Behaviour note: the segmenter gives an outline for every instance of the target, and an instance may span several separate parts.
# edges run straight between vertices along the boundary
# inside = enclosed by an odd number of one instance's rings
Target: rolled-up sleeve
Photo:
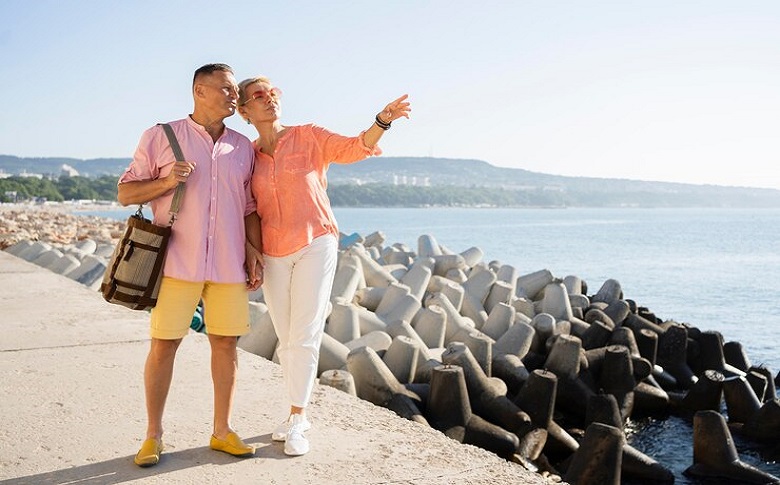
[[[353,163],[364,159],[370,156],[377,156],[383,154],[381,149],[377,144],[372,148],[366,146],[364,139],[365,131],[354,137],[349,137],[337,134],[319,126],[313,125],[312,131],[322,152],[324,160],[328,163]]]
[[[118,180],[118,184],[128,182],[152,180],[158,178],[159,174],[159,169],[156,163],[152,163],[153,158],[152,154],[158,153],[156,145],[159,144],[156,140],[155,131],[159,127],[153,127],[146,130],[142,135],[134,154],[132,161],[128,167]]]

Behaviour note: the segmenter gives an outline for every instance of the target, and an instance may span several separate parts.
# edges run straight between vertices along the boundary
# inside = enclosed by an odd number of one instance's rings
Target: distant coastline
[[[373,157],[356,164],[332,164],[328,171],[328,194],[334,207],[493,207],[497,208],[582,207],[600,207],[689,208],[702,207],[725,208],[780,208],[780,189],[719,186],[618,179],[560,176],[512,168],[497,167],[481,160],[453,159],[426,157]],[[51,200],[90,198],[111,199],[115,197],[116,181],[131,159],[23,158],[0,154],[0,200],[4,200],[5,192],[14,192],[27,185],[21,193]],[[36,184],[25,182],[32,177],[42,178],[40,186],[48,183],[50,196],[43,193],[32,193]]]

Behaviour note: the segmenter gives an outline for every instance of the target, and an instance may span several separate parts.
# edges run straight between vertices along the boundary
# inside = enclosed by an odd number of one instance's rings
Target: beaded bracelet
[[[375,123],[382,129],[386,131],[386,130],[390,129],[391,125],[391,122],[385,122],[380,119],[378,113],[375,118]]]

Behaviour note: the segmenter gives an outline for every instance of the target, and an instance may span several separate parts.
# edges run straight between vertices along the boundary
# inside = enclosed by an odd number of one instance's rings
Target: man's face
[[[203,76],[196,82],[195,89],[195,99],[201,109],[211,112],[213,117],[220,117],[223,119],[232,115],[236,110],[238,94],[238,87],[235,79],[232,73],[223,71],[215,71],[209,75]]]

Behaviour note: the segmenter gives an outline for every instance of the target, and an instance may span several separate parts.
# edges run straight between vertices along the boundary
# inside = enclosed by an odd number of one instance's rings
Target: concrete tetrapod
[[[696,377],[687,362],[687,330],[681,325],[675,324],[668,327],[659,338],[657,354],[657,363],[675,379],[677,385],[683,389],[688,389],[696,382]],[[635,334],[639,330],[634,328]]]
[[[81,264],[81,260],[70,254],[64,254],[62,258],[51,265],[49,269],[54,272],[63,275],[73,270]]]
[[[544,296],[542,302],[542,312],[550,314],[557,320],[564,320],[571,321],[573,317],[572,309],[568,293],[565,286],[561,283],[554,283],[546,286],[544,290]]]
[[[621,481],[622,451],[626,441],[623,431],[618,428],[598,423],[594,423],[587,427],[580,447],[574,455],[564,478],[568,482],[573,485],[619,485]]]
[[[464,297],[461,312],[463,316],[470,318],[474,322],[477,329],[481,329],[487,320],[488,316],[483,303],[496,279],[496,275],[489,270],[478,270],[476,268],[470,274],[467,280],[463,283],[464,293]]]
[[[443,310],[446,316],[445,339],[445,344],[455,341],[463,341],[467,335],[475,330],[475,326],[471,320],[461,315],[455,308],[447,297],[441,293],[436,293],[425,302],[428,307],[435,305]]]
[[[325,385],[335,388],[353,396],[357,396],[354,380],[352,376],[348,371],[341,369],[334,369],[332,370],[328,370],[322,373],[319,378],[319,383]]]
[[[465,344],[456,342],[448,345],[447,349],[442,355],[442,362],[451,365],[456,365],[462,368],[466,382],[472,410],[478,415],[517,435],[520,439],[520,454],[524,459],[535,460],[543,448],[546,441],[547,433],[545,429],[534,426],[529,416],[505,395],[506,387],[501,380],[492,381],[484,372]]]
[[[514,286],[511,284],[503,281],[497,280],[492,285],[484,302],[484,307],[489,316],[497,304],[509,304],[514,296]]]
[[[433,427],[443,432],[449,437],[461,442],[481,447],[508,459],[519,449],[519,439],[514,434],[479,417],[471,411],[466,383],[462,369],[458,366],[438,366],[432,371],[430,393],[427,409],[427,418]]]
[[[430,257],[440,255],[442,254],[441,250],[435,238],[432,235],[424,234],[419,236],[418,237],[418,252],[417,250],[418,257]]]
[[[325,332],[340,342],[345,343],[360,337],[360,320],[359,311],[357,307],[351,303],[340,298],[336,298],[332,303],[332,309],[327,321],[325,328]]]
[[[706,370],[703,375],[688,391],[684,396],[680,404],[681,408],[691,413],[703,410],[709,410],[718,411],[720,407],[724,377],[720,372],[712,370]]]
[[[367,286],[374,287],[384,287],[388,286],[392,283],[397,283],[397,279],[393,276],[381,265],[370,256],[364,247],[356,244],[350,247],[347,251],[358,258],[361,264],[362,271]]]
[[[623,291],[620,283],[614,279],[607,279],[602,285],[597,292],[591,299],[592,302],[603,302],[609,304],[615,301],[623,300]]]
[[[562,333],[560,327],[557,323],[554,317],[548,314],[541,313],[534,316],[530,324],[534,331],[533,339],[529,350],[531,350],[537,354],[542,355],[547,355],[547,342],[554,336]]]
[[[524,358],[531,348],[534,341],[535,330],[530,324],[516,320],[515,324],[513,325],[497,339],[493,345],[493,349],[494,355],[507,354],[515,355],[520,358]]]
[[[364,346],[351,350],[347,357],[347,369],[354,378],[357,396],[374,404],[385,407],[389,407],[389,403],[394,402],[393,411],[405,418],[427,424],[416,403],[422,402],[419,397],[404,387],[396,378],[374,350]],[[402,415],[399,411],[407,413]],[[404,405],[399,406],[399,402]]]
[[[47,269],[51,270],[51,267],[62,258],[65,256],[59,249],[54,248],[43,252],[30,262]]]
[[[238,347],[269,360],[273,357],[278,341],[272,321],[266,305],[258,302],[249,302],[250,327],[250,331],[239,338],[237,343]]]
[[[349,302],[353,300],[355,293],[361,286],[365,286],[365,282],[362,270],[362,266],[359,259],[355,254],[348,252],[342,252],[339,257],[337,269],[335,275],[330,297],[332,302],[334,302],[339,299]]]
[[[776,384],[772,377],[771,371],[767,368],[761,365],[757,366],[750,366],[747,371],[758,373],[765,377],[767,385],[762,401],[765,402],[773,400],[777,398],[777,389]],[[780,376],[780,373],[777,374]]]
[[[441,255],[431,256],[434,261],[434,266],[432,271],[433,275],[443,276],[447,276],[453,271],[461,271],[467,268],[466,262],[462,256],[458,254],[443,254]]]
[[[345,368],[347,363],[347,357],[350,351],[348,347],[335,339],[326,333],[323,333],[320,349],[320,353],[318,363],[318,373],[321,374],[326,371]]]
[[[634,400],[634,395],[633,391],[636,386],[636,380],[634,379],[632,362],[630,357],[628,348],[621,345],[611,345],[606,348],[604,360],[601,370],[599,379],[599,383],[602,389],[616,398],[623,422],[629,418],[633,410]]]
[[[411,295],[408,287],[399,283],[394,283],[389,285],[383,297],[375,311],[376,316],[386,323],[397,320],[401,320],[411,322],[414,316],[421,307],[421,302]]]
[[[358,289],[355,293],[355,295],[352,300],[353,302],[361,307],[374,312],[383,298],[388,287],[364,287]]]
[[[407,267],[413,263],[414,253],[402,250],[392,246],[388,246],[381,250],[381,261],[386,265],[394,265],[398,264]]]
[[[359,338],[348,342],[344,344],[350,351],[364,346],[369,347],[376,352],[382,352],[387,350],[390,346],[392,342],[392,338],[386,331],[371,331],[371,332],[364,334]]]
[[[426,290],[431,280],[434,261],[432,258],[417,258],[404,276],[400,279],[400,283],[407,286],[410,290],[410,292],[418,301],[422,301]]]
[[[750,369],[744,376],[748,384],[751,388],[760,402],[764,402],[767,397],[768,386],[767,377],[758,371]]]
[[[521,358],[513,354],[498,354],[493,356],[492,363],[492,376],[500,379],[506,383],[509,395],[515,395],[523,386],[529,376],[529,372]]]
[[[479,331],[475,331],[470,333],[463,339],[463,343],[468,347],[472,355],[479,364],[482,369],[488,377],[492,377],[492,366],[493,354],[492,349],[494,341],[493,339]]]
[[[446,278],[438,276],[432,276],[429,282],[427,289],[429,296],[431,296],[437,293],[441,293],[448,298],[454,308],[459,312],[463,301],[465,291],[461,285],[461,284]]]
[[[734,341],[723,343],[723,351],[725,362],[747,373],[751,365],[749,359],[741,343]]]
[[[648,329],[640,329],[639,333],[634,333],[635,338],[640,355],[651,363],[652,367],[656,365],[657,352],[658,346],[658,334]]]
[[[517,280],[516,285],[516,296],[522,298],[524,297],[532,300],[536,300],[536,296],[549,284],[553,282],[554,278],[551,272],[547,269],[543,269],[532,273],[520,276]]]
[[[608,343],[612,336],[612,328],[607,324],[601,321],[597,320],[591,323],[589,327],[582,336],[582,347],[586,350],[594,349],[602,347]]]
[[[748,423],[761,407],[761,403],[745,377],[737,376],[728,378],[723,381],[723,394],[730,423]]]
[[[489,313],[487,320],[481,331],[495,340],[498,340],[514,323],[516,311],[513,307],[504,302],[500,302],[495,305]]]
[[[545,362],[544,368],[549,370],[556,374],[559,378],[565,378],[572,379],[576,378],[580,371],[581,355],[581,340],[577,337],[569,335],[558,335],[549,353]]]
[[[674,483],[674,476],[672,472],[652,458],[626,443],[623,448],[621,475],[627,477],[649,481],[653,483]],[[588,403],[585,423],[586,427],[593,423],[599,423],[623,429],[623,424],[617,401],[613,395],[609,394],[591,396]]]
[[[416,373],[418,360],[420,353],[412,338],[400,335],[393,338],[392,342],[382,358],[387,366],[400,383],[404,384],[413,382]]]
[[[471,268],[478,264],[483,260],[484,254],[481,248],[473,246],[461,252],[460,254],[463,258],[467,267]]]
[[[698,411],[694,416],[693,427],[693,465],[685,470],[685,475],[707,478],[722,478],[741,481],[746,483],[769,484],[780,484],[780,478],[773,476],[745,463],[740,460],[731,435],[724,418],[718,412],[710,410]]]
[[[421,308],[415,316],[411,323],[413,327],[428,348],[438,348],[444,346],[446,327],[446,315],[441,307],[434,305],[430,305],[426,308]]]
[[[561,455],[570,455],[578,449],[579,445],[575,438],[553,420],[553,416],[557,392],[557,377],[551,372],[539,369],[532,372],[527,381],[513,400],[520,408],[526,411],[534,425],[547,430],[547,438],[543,450],[546,454]]]
[[[780,432],[780,399],[775,399],[764,403],[761,407],[754,415],[750,421],[748,421],[742,429],[742,433],[754,440],[771,443],[776,443]]]
[[[20,251],[16,255],[16,256],[29,262],[31,262],[37,258],[41,254],[52,249],[51,245],[45,242],[40,241],[36,241]]]
[[[20,255],[28,248],[34,244],[34,242],[29,240],[22,240],[5,249],[5,251],[19,258],[25,259]]]
[[[633,315],[629,305],[626,301],[622,300],[617,300],[610,303],[602,310],[609,317],[616,327],[623,325],[629,316]]]

